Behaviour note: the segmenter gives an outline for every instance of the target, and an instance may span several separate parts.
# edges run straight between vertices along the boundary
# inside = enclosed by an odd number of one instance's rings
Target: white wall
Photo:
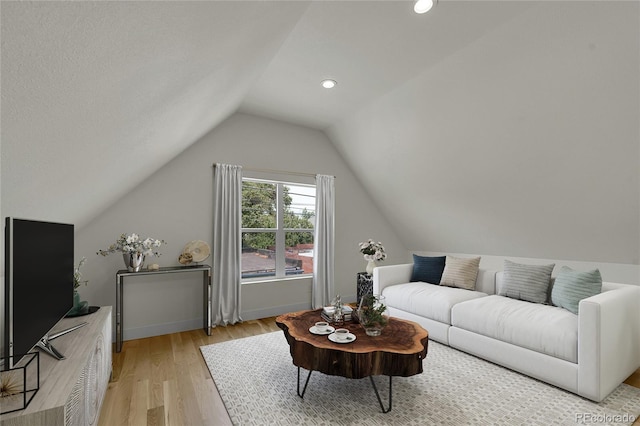
[[[0,243],[0,308],[0,354],[4,354],[4,320],[5,298],[5,273],[4,250],[5,245],[4,238],[4,216],[0,215],[0,226],[1,230]],[[0,212],[2,212],[2,186],[0,183]],[[2,143],[0,139],[0,153],[2,152],[1,147]],[[0,176],[1,174],[1,164],[2,162],[0,158]]]
[[[319,131],[244,114],[236,114],[228,119],[77,233],[76,250],[78,258],[84,255],[88,258],[84,274],[90,281],[88,286],[80,288],[81,297],[92,305],[115,305],[115,272],[124,267],[121,255],[97,256],[96,251],[109,245],[122,233],[136,233],[166,240],[169,244],[162,247],[162,256],[154,261],[162,266],[177,265],[177,257],[186,243],[195,239],[211,242],[213,163],[239,164],[247,168],[271,169],[294,172],[330,174],[336,176],[336,289],[345,299],[356,301],[356,274],[367,266],[356,245],[370,237],[385,243],[390,258],[384,263],[400,263],[406,258],[406,249],[400,242],[326,136]],[[198,274],[190,276],[136,277],[125,281],[124,305],[126,339],[201,327],[201,280]],[[242,285],[242,315],[246,320],[310,307],[310,279],[294,280],[290,279],[261,284]]]
[[[640,263],[640,50],[639,2],[533,2],[530,9],[452,55],[331,128],[328,133],[356,175],[364,175],[374,166],[378,179],[364,183],[409,250],[467,253],[627,265],[636,269]]]

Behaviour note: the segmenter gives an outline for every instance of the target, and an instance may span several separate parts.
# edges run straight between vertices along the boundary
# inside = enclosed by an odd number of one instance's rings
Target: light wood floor
[[[245,322],[237,325],[213,328],[211,336],[207,336],[201,329],[124,342],[121,353],[113,352],[113,378],[109,385],[100,415],[99,426],[133,425],[137,426],[152,425],[211,425],[220,426],[232,424],[201,354],[199,348],[201,346],[280,330],[275,324],[275,317]]]
[[[213,328],[211,336],[206,336],[202,330],[196,330],[124,342],[121,353],[113,353],[113,378],[109,385],[101,412],[99,426],[132,425],[136,426],[155,425],[208,425],[223,426],[232,424],[199,350],[199,346],[280,330],[275,324],[275,318],[271,317],[231,326]],[[624,382],[640,389],[640,369]],[[633,425],[640,426],[640,418]]]

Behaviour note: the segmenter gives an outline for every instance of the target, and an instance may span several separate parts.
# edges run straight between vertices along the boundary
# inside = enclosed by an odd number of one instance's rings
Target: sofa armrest
[[[405,264],[384,266],[376,267],[373,272],[373,294],[381,294],[385,287],[396,284],[401,284],[410,282],[411,276],[413,269],[413,263],[409,264]]]
[[[640,366],[640,286],[630,285],[621,285],[616,288],[582,300],[579,304],[578,333],[578,393],[592,400],[601,401]]]

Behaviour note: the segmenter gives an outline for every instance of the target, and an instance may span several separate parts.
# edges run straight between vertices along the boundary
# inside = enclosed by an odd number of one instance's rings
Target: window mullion
[[[276,277],[285,277],[285,243],[284,220],[284,191],[283,184],[279,183],[277,185],[277,219],[276,242]]]

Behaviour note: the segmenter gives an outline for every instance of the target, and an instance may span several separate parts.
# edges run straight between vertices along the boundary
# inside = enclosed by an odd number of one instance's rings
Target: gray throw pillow
[[[598,269],[584,272],[580,271],[575,271],[568,267],[563,266],[557,276],[555,282],[551,295],[551,300],[554,305],[568,310],[578,315],[580,300],[601,293],[602,285],[602,278]]]
[[[498,290],[498,295],[536,303],[546,303],[548,298],[548,294],[551,276],[555,264],[543,265],[532,265],[520,264],[505,260],[504,265],[503,284]]]

